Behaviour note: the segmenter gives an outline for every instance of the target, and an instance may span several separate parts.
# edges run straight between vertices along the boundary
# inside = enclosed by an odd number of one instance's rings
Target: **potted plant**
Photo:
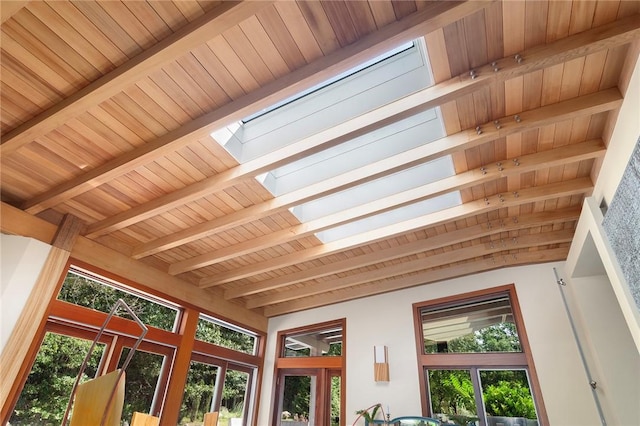
[[[364,418],[367,422],[371,423],[372,421],[376,419],[379,410],[382,410],[382,406],[379,402],[365,409],[357,410],[355,413],[359,415],[354,422],[352,426],[355,426],[360,418]],[[384,411],[383,416],[384,418]]]

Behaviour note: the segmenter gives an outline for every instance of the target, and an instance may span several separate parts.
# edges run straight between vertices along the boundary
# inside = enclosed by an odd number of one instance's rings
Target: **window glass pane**
[[[154,302],[115,288],[103,281],[75,271],[69,271],[65,279],[57,299],[67,302],[108,313],[119,299],[123,299],[131,309],[140,319],[145,324],[166,330],[173,331],[177,315],[177,309]],[[118,316],[130,318],[124,309],[119,309]]]
[[[180,420],[179,425],[199,426],[203,425],[204,414],[213,411],[212,406],[216,380],[219,370],[218,366],[191,361],[184,392],[184,396],[179,417]]]
[[[146,352],[137,349],[126,369],[125,392],[123,412],[122,419],[130,421],[134,412],[139,412],[149,414],[151,411],[164,357],[163,355]],[[118,364],[118,368],[122,366],[131,348],[123,348]]]
[[[47,332],[40,347],[33,366],[10,419],[10,425],[61,424],[73,385],[83,361],[91,345],[91,341]],[[81,382],[94,378],[104,349],[104,344],[98,344],[94,349]]]
[[[432,416],[440,419],[443,423],[464,426],[476,425],[479,424],[477,414],[474,388],[472,383],[470,370],[428,370],[428,387]]]
[[[249,332],[230,326],[228,326],[221,322],[207,316],[201,315],[197,326],[196,335],[196,339],[248,354],[255,355],[257,346],[257,337]]]
[[[220,413],[220,419],[218,423],[219,426],[242,426],[244,423],[245,410],[249,379],[249,373],[231,369],[227,369],[225,376]]]
[[[422,322],[422,329],[425,353],[475,353],[498,352],[521,352],[522,350],[514,321],[512,309],[507,294],[487,299],[474,301],[453,306],[439,306],[424,308],[420,311]]]
[[[285,337],[285,342],[284,357],[290,357],[327,356],[342,356],[342,329],[339,325],[322,330],[293,334],[287,334]]]
[[[492,426],[508,425],[517,426],[538,426],[536,411],[526,371],[522,370],[480,370],[479,374],[483,400],[487,417],[487,425]]]

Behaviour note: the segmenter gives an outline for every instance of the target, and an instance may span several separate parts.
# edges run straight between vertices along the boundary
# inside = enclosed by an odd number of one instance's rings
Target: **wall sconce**
[[[388,352],[386,346],[374,346],[374,380],[377,382],[389,382],[389,375]]]

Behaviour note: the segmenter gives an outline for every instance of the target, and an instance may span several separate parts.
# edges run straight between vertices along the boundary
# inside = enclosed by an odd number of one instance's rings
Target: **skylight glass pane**
[[[429,199],[387,212],[356,221],[317,233],[315,234],[323,243],[327,243],[346,238],[369,231],[408,220],[456,206],[461,204],[461,200],[460,193],[456,191],[437,197]]]
[[[401,45],[383,54],[348,70],[311,87],[285,99],[244,118],[240,121],[243,123],[247,123],[255,119],[263,116],[283,106],[293,102],[310,94],[326,87],[332,84],[367,68],[375,64],[385,60],[401,52],[414,47],[414,42],[412,41]]]
[[[270,174],[264,181],[264,185],[275,195],[282,195],[335,176],[385,159],[436,140],[445,135],[444,128],[436,110],[432,109],[420,113],[334,147],[296,161],[274,170]]]
[[[354,207],[379,200],[386,197],[419,187],[455,174],[451,157],[447,156],[367,183],[296,206],[292,211],[302,222],[310,221]]]
[[[212,132],[211,136],[241,163],[261,157],[304,138],[333,127],[343,122],[429,86],[433,83],[428,67],[428,59],[424,49],[424,41],[421,39],[414,42],[415,46],[400,52],[302,97],[247,123],[240,122]]]

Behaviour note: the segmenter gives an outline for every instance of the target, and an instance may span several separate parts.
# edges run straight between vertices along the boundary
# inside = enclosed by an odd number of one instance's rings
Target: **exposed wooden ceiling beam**
[[[227,300],[251,295],[279,288],[299,282],[310,281],[317,278],[371,265],[399,258],[464,242],[472,239],[476,239],[535,226],[542,226],[570,221],[577,220],[581,209],[572,208],[547,212],[541,212],[518,217],[517,221],[504,219],[494,223],[488,222],[436,235],[426,239],[422,239],[353,257],[321,266],[306,269],[279,277],[226,290],[224,294]]]
[[[324,282],[316,282],[306,283],[302,286],[291,289],[249,299],[246,304],[247,309],[251,309],[316,295],[393,277],[400,276],[450,263],[459,262],[508,250],[517,250],[525,248],[571,242],[574,232],[573,228],[563,230],[528,234],[511,240],[507,240],[504,245],[499,243],[484,243],[445,252],[375,269]]]
[[[397,234],[427,228],[439,223],[458,220],[504,207],[512,207],[535,202],[567,196],[589,193],[594,188],[590,178],[579,178],[572,180],[523,189],[514,194],[509,193],[501,197],[497,195],[484,200],[477,200],[444,210],[373,230],[287,255],[210,277],[201,279],[199,285],[205,287],[223,284],[268,271],[315,259],[324,256],[396,236]]]
[[[621,45],[630,43],[640,37],[640,15],[634,15],[626,18],[584,31],[557,41],[547,45],[539,45],[521,52],[522,64],[526,67],[531,67],[524,72],[531,72],[565,62],[594,53],[598,51],[610,49]],[[505,65],[504,60],[495,61],[498,68],[509,65],[515,62],[514,57],[509,57]],[[482,77],[485,72],[489,73],[493,72],[493,66],[485,66],[478,71],[478,78]],[[517,72],[502,79],[509,79],[523,74],[516,68],[510,68],[510,72]]]
[[[35,214],[81,194],[150,162],[195,140],[206,137],[215,129],[228,125],[297,93],[322,82],[332,76],[348,70],[355,66],[392,48],[456,21],[487,6],[491,1],[478,1],[476,2],[432,2],[426,7],[402,20],[394,22],[346,47],[312,62],[267,85],[198,118],[164,135],[63,184],[51,189],[27,202],[21,207],[31,213]],[[259,4],[263,7],[269,3],[251,1],[242,3]],[[2,144],[1,149],[9,149]],[[211,38],[217,33],[212,33]]]
[[[479,135],[474,131],[466,130],[429,143],[423,146],[356,170],[353,174],[342,175],[328,182],[337,189],[352,182],[361,182],[390,172],[394,172],[414,166],[454,152],[473,147],[512,134],[585,115],[589,115],[611,110],[620,106],[623,96],[614,88],[520,113],[520,122],[504,119],[501,128],[497,130],[493,123],[487,125],[485,131]],[[226,228],[237,222],[252,219],[267,214],[267,207],[283,209],[294,204],[295,196],[300,198],[315,197],[317,193],[327,193],[328,189],[319,184],[309,188],[309,193],[300,192],[294,193],[291,200],[285,196],[280,200],[284,201],[281,206],[276,206],[280,201],[271,201],[246,210],[259,216],[250,216],[245,213],[232,213],[229,220],[224,218],[194,227],[193,231],[183,231],[174,236],[169,236],[136,248],[137,257],[187,242],[196,236],[200,237],[218,231],[216,225]],[[90,226],[87,232],[87,237],[96,237],[124,223],[119,221],[122,215],[116,215],[110,218]],[[165,196],[151,202],[157,203],[159,209]],[[136,207],[124,213],[126,215],[139,208]],[[363,171],[365,176],[359,176]],[[178,191],[168,195],[175,195]]]
[[[3,0],[0,4],[0,24],[4,23],[28,4],[30,0]]]
[[[171,265],[169,269],[170,273],[177,274],[234,258],[272,246],[286,243],[337,226],[451,192],[456,191],[502,178],[560,165],[601,157],[605,154],[605,147],[599,139],[578,144],[568,145],[555,149],[528,155],[514,160],[509,159],[500,167],[475,169],[366,203],[262,236],[188,259]]]
[[[623,98],[611,88],[614,101],[610,103],[602,99],[597,99],[596,95],[575,99],[525,112],[520,114],[522,121],[518,123],[504,117],[500,120],[504,123],[499,130],[490,124],[480,136],[474,131],[467,130],[381,160],[292,192],[229,214],[219,218],[199,224],[166,236],[138,245],[132,252],[134,258],[140,258],[173,248],[218,232],[283,211],[293,206],[355,186],[435,159],[442,156],[473,147],[498,138],[549,124],[550,120],[557,122],[574,117],[577,112],[588,115],[600,112],[601,107],[614,109],[618,107]],[[97,236],[90,231],[88,236]],[[592,110],[594,106],[599,109]],[[598,104],[603,101],[603,106]]]
[[[171,62],[196,47],[203,44],[255,14],[265,7],[270,6],[274,1],[261,1],[229,2],[225,1],[207,13],[128,61],[35,117],[19,126],[4,136],[0,148],[0,154],[4,157],[53,130],[92,107],[112,97],[157,69]]]
[[[417,286],[499,268],[545,262],[557,261],[566,259],[569,248],[561,248],[522,253],[518,253],[515,257],[509,252],[497,253],[490,257],[482,260],[463,263],[426,271],[405,277],[386,280],[339,291],[335,293],[330,293],[293,300],[276,305],[264,307],[264,316],[271,317],[355,299]]]
[[[402,20],[388,26],[357,43],[312,63],[288,76],[199,118],[188,124],[99,167],[29,200],[21,207],[34,214],[51,207],[109,181],[193,140],[205,136],[214,129],[228,124],[245,116],[249,107],[256,109],[266,107],[265,99],[272,103],[309,86],[313,76],[309,71],[318,72],[324,80],[329,76],[323,69],[339,72],[337,65],[345,61],[352,65],[348,56],[344,56],[346,51],[363,60],[363,52],[372,53],[378,45],[388,43],[389,38],[399,41],[401,37],[423,35],[447,23],[438,15],[426,16],[422,22],[413,22],[414,27],[400,31],[401,26],[413,21]],[[626,19],[575,35],[559,41],[523,52],[524,62],[518,63],[509,58],[498,61],[499,71],[493,72],[493,66],[487,65],[478,69],[478,77],[474,80],[465,74],[430,88],[421,96],[429,98],[435,107],[462,94],[470,93],[491,83],[507,79],[628,42],[638,35],[640,25],[636,20]],[[199,197],[232,186],[237,180],[259,174],[245,166],[244,170],[235,168],[163,197],[161,202],[155,200],[94,224],[89,236],[93,237],[122,228]],[[487,6],[479,2],[467,2],[478,8]],[[424,32],[414,35],[414,30],[418,27]],[[285,92],[286,87],[295,88],[295,92]],[[313,83],[319,82],[317,75]],[[387,39],[379,37],[388,34]],[[421,108],[429,106],[428,101]],[[446,9],[449,14],[454,9]],[[455,9],[459,13],[462,9]]]

